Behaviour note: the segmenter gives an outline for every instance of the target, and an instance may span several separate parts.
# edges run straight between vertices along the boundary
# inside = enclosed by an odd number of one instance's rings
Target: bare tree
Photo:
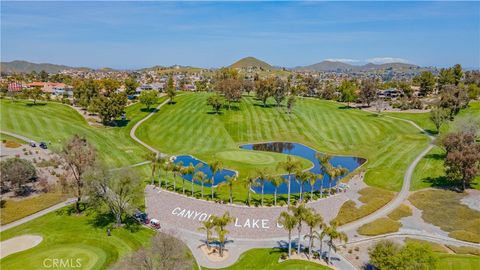
[[[96,158],[96,152],[94,148],[85,138],[81,137],[76,133],[71,139],[67,141],[63,147],[62,155],[67,165],[70,169],[75,182],[74,183],[77,200],[76,205],[76,209],[77,213],[80,213],[80,203],[82,196],[82,191],[84,186],[83,175],[86,170],[90,167],[94,165]]]
[[[157,233],[152,240],[152,245],[148,248],[143,248],[126,257],[115,264],[111,269],[118,270],[178,270],[191,269],[194,263],[192,257],[188,255],[188,248],[178,239],[172,236],[162,233]]]

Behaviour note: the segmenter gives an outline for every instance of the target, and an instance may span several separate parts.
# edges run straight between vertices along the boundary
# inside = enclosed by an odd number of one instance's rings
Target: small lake
[[[190,162],[194,166],[202,162],[203,166],[196,171],[201,171],[205,173],[209,180],[212,176],[212,172],[208,164],[192,156],[188,155],[181,155],[175,157],[174,163],[177,164],[181,162],[183,163],[183,166],[189,166]],[[219,171],[215,174],[213,186],[217,186],[221,182],[225,181],[224,176],[232,176],[236,174],[236,172],[228,169],[224,169]],[[193,177],[193,174],[187,174],[182,177],[191,182]],[[213,185],[206,183],[203,185],[206,187],[210,187]],[[195,180],[194,183],[201,185],[200,181]]]
[[[270,142],[266,143],[250,144],[241,145],[240,148],[248,150],[274,152],[292,155],[304,158],[312,162],[314,166],[308,171],[318,174],[323,174],[323,180],[318,180],[314,185],[314,190],[319,190],[321,185],[325,188],[335,186],[335,181],[330,183],[330,179],[328,175],[322,171],[319,162],[315,156],[317,151],[309,147],[299,143],[281,142]],[[362,158],[343,156],[332,156],[329,163],[333,166],[341,166],[348,169],[349,173],[353,171],[364,163],[366,160]],[[291,193],[300,193],[300,184],[296,181],[293,175],[291,177]],[[275,190],[274,186],[269,182],[265,181],[264,192],[266,194],[273,194]],[[277,194],[288,194],[288,187],[287,183],[283,183],[278,187]],[[311,187],[309,183],[304,183],[303,188],[303,192],[310,192]],[[261,193],[261,186],[251,188],[257,193]],[[287,179],[288,175],[282,176]]]

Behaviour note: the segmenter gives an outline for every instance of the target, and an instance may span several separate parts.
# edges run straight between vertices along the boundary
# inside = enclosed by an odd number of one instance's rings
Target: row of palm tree
[[[207,220],[202,222],[202,227],[197,229],[206,233],[206,243],[208,250],[212,249],[210,243],[214,241],[218,241],[219,254],[222,258],[225,245],[226,237],[229,232],[225,227],[233,221],[233,217],[230,216],[229,212],[225,212],[222,216],[217,216],[213,215]],[[217,238],[213,238],[213,231],[217,232]]]
[[[300,162],[288,156],[286,161],[279,163],[278,167],[287,172],[287,179],[279,175],[274,175],[270,173],[265,169],[256,169],[256,176],[248,176],[245,181],[248,191],[248,205],[251,205],[251,189],[256,186],[261,186],[261,205],[264,206],[264,190],[265,184],[268,180],[274,187],[274,205],[277,206],[277,191],[281,184],[287,182],[288,186],[287,197],[287,205],[291,205],[291,180],[293,175],[300,187],[300,202],[304,201],[304,194],[303,187],[307,182],[310,186],[310,200],[313,200],[314,186],[317,181],[320,180],[320,196],[323,196],[323,174],[316,174],[309,171],[302,171]],[[164,169],[165,173],[165,186],[167,186],[167,179],[168,171],[173,172],[173,187],[176,191],[176,176],[182,177],[182,191],[185,195],[185,179],[181,176],[192,173],[191,190],[192,197],[194,193],[194,182],[197,181],[201,183],[201,197],[204,198],[204,184],[211,184],[211,198],[214,199],[214,180],[217,173],[223,170],[223,165],[221,161],[213,161],[208,165],[212,173],[211,177],[207,179],[206,174],[199,170],[203,165],[203,163],[199,163],[194,167],[191,162],[188,166],[183,166],[182,162],[175,163],[168,162],[168,158],[153,153],[148,157],[151,162],[152,174],[152,184],[154,184],[155,174],[156,170]],[[338,179],[348,173],[347,169],[340,166],[335,167],[330,164],[331,156],[321,153],[317,153],[316,157],[320,164],[321,170],[329,176],[330,180],[329,186],[331,187],[331,182],[336,180],[336,189],[338,193]],[[233,184],[237,179],[237,175],[225,176],[225,180],[221,185],[228,185],[230,192],[230,203],[233,203]],[[160,179],[159,187],[163,186]]]
[[[302,225],[306,224],[309,229],[308,233],[303,238],[309,240],[308,247],[308,257],[312,259],[312,252],[314,248],[314,240],[317,239],[320,241],[320,247],[319,254],[323,254],[323,241],[326,236],[328,238],[327,243],[329,249],[328,251],[327,262],[331,262],[331,252],[332,248],[336,252],[337,248],[336,241],[347,243],[348,238],[345,233],[338,231],[336,223],[328,227],[323,221],[323,217],[312,208],[306,208],[304,204],[300,204],[297,206],[289,206],[287,211],[282,211],[278,219],[278,223],[282,225],[284,229],[288,231],[288,257],[291,258],[292,248],[292,232],[296,227],[298,234],[297,254],[300,254],[301,248],[300,241],[301,237]]]
[[[203,167],[203,163],[198,163],[195,167],[191,162],[188,166],[184,166],[182,162],[175,163],[169,161],[169,158],[152,152],[146,156],[151,165],[151,171],[152,185],[155,185],[155,175],[157,171],[163,170],[165,173],[165,187],[168,187],[168,173],[169,171],[173,173],[173,189],[176,190],[176,177],[178,176],[182,178],[182,193],[185,194],[185,178],[181,177],[184,175],[191,174],[193,175],[191,183],[191,194],[194,195],[194,181],[200,182],[201,186],[201,197],[204,198],[204,184],[211,184],[211,198],[214,199],[214,189],[215,191],[214,181],[215,177],[218,172],[223,170],[223,165],[221,161],[214,161],[208,165],[213,175],[208,179],[205,173],[199,170],[199,169]],[[236,180],[236,176],[231,179],[226,179],[232,187],[235,180]],[[162,181],[160,177],[159,183],[159,187],[162,187]],[[231,196],[231,200],[232,202],[232,194]]]

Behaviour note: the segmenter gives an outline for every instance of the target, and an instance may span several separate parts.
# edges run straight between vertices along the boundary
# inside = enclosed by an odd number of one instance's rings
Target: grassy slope
[[[479,269],[480,265],[480,256],[465,255],[443,254],[438,254],[437,270],[455,270],[459,269],[466,270],[474,270]]]
[[[258,106],[259,102],[250,97],[243,98],[238,110],[226,111],[220,115],[209,114],[211,108],[206,106],[207,93],[186,95],[176,98],[177,104],[167,106],[140,127],[137,134],[143,140],[160,150],[172,154],[188,153],[208,161],[215,159],[216,155],[222,157],[223,151],[245,152],[238,149],[239,144],[276,140],[298,142],[303,143],[320,151],[336,154],[360,156],[368,159],[366,179],[367,184],[398,191],[401,186],[403,174],[408,165],[427,143],[427,139],[409,124],[398,120],[374,116],[369,113],[352,109],[342,109],[341,105],[332,102],[307,99],[299,99],[292,115],[287,115],[284,110],[273,107],[265,108]],[[227,164],[232,168],[242,172],[244,164],[230,160]]]
[[[420,162],[417,166],[412,179],[412,190],[417,190],[438,185],[442,185],[445,181],[445,175],[443,167],[444,150],[439,147],[434,147]],[[435,127],[429,118],[429,113],[387,113],[389,115],[413,121],[423,128],[429,131],[434,131]],[[476,117],[480,118],[480,102],[471,102],[469,107],[459,113],[456,118],[459,119],[467,117]],[[452,128],[451,121],[441,127],[440,132],[442,134],[447,132]],[[480,177],[477,177],[475,181],[472,183],[472,187],[476,189],[480,189]]]
[[[83,215],[78,216],[74,214],[70,215],[67,214],[68,207],[59,211],[51,213],[19,226],[1,233],[0,234],[1,241],[17,236],[25,234],[30,234],[41,235],[44,239],[39,245],[31,249],[21,252],[13,254],[1,260],[2,269],[42,269],[42,263],[45,258],[82,258],[82,269],[104,269],[109,265],[117,260],[121,256],[144,245],[148,244],[153,233],[153,231],[139,227],[131,231],[125,228],[112,230],[112,236],[108,237],[106,233],[106,227],[102,225],[102,219],[94,219],[94,215],[87,216]]]
[[[137,104],[127,107],[126,111],[127,117],[130,121],[126,125],[119,127],[93,127],[88,124],[81,115],[73,109],[61,104],[51,102],[44,105],[30,106],[28,102],[22,101],[13,102],[8,100],[0,100],[0,104],[2,108],[0,112],[1,120],[1,129],[29,137],[38,141],[51,141],[54,150],[59,150],[63,142],[74,134],[80,134],[86,136],[89,141],[95,146],[101,158],[110,166],[115,167],[130,165],[144,160],[143,156],[146,152],[146,150],[131,140],[128,133],[132,126],[140,119],[146,116],[149,113],[141,109],[143,105]]]
[[[222,268],[223,270],[227,270],[260,269],[266,270],[301,269],[307,270],[312,269],[330,269],[330,268],[317,264],[310,262],[299,260],[292,260],[280,263],[278,261],[282,252],[274,249],[261,248],[249,250],[243,253],[235,264],[231,266],[226,268]],[[207,269],[206,267],[201,269]]]

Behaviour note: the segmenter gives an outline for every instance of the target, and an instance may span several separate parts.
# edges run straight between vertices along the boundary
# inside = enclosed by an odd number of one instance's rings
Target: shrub
[[[282,252],[280,256],[280,257],[282,260],[286,260],[288,258],[288,254],[286,252]]]

